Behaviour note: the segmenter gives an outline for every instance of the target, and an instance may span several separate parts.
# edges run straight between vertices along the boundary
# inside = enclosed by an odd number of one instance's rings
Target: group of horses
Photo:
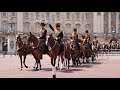
[[[44,44],[42,39],[40,39],[30,32],[27,39],[27,43],[23,42],[21,37],[17,37],[16,42],[16,43],[18,47],[17,51],[20,58],[21,64],[21,71],[23,67],[22,63],[23,65],[24,63],[24,65],[27,69],[28,67],[25,63],[26,57],[28,54],[32,54],[35,60],[34,69],[35,67],[37,71],[39,66],[41,71],[41,61],[39,60],[43,59],[43,55],[48,55],[51,59],[51,65],[52,65],[54,69],[56,65],[57,56],[58,58],[58,68],[59,66],[59,62],[61,61],[60,67],[60,71],[63,67],[64,66],[62,65],[67,66],[68,70],[70,66],[70,60],[72,60],[72,65],[77,66],[83,64],[81,63],[88,63],[90,62],[90,58],[91,56],[91,61],[94,62],[95,58],[98,57],[98,52],[101,47],[100,48],[100,44],[96,45],[92,45],[88,40],[86,40],[83,42],[82,42],[78,40],[78,44],[76,46],[76,41],[72,40],[68,38],[63,38],[62,41],[63,45],[64,43],[64,48],[63,52],[60,52],[60,48],[61,49],[59,44],[56,39],[51,35],[53,34],[51,34],[47,36],[46,45],[48,46],[49,52],[45,53],[44,52]],[[24,58],[23,62],[22,60],[22,55]],[[85,61],[86,59],[86,62]]]

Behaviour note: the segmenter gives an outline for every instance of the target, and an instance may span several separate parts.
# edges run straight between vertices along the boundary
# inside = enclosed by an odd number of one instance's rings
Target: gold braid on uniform
[[[72,35],[72,39],[75,40],[76,38],[76,36],[77,34],[73,32]]]
[[[56,30],[53,32],[53,35],[56,39],[61,32],[61,29],[60,31]]]
[[[40,29],[40,37],[42,37],[45,30],[46,29]]]

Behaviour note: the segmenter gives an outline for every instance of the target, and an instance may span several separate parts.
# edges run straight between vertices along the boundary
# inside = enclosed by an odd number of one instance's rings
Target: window
[[[17,14],[15,12],[11,12],[11,16],[15,16]]]
[[[90,19],[89,18],[89,13],[86,13],[86,20]]]
[[[35,26],[35,33],[39,33],[40,29],[40,23],[36,23]]]
[[[40,16],[38,11],[37,13],[36,11],[36,19],[39,19],[39,15]]]
[[[66,16],[67,20],[71,19],[70,18],[70,13],[68,12],[67,11]]]
[[[60,20],[60,12],[57,12],[56,14],[57,20]]]
[[[2,27],[3,33],[7,33],[8,28],[7,21],[3,21],[2,23]]]
[[[82,31],[80,31],[81,25],[79,24],[77,24],[75,25],[78,32],[78,33]]]
[[[3,17],[7,16],[7,14],[8,13],[4,12],[2,14]]]
[[[97,15],[101,15],[101,12],[97,12]]]
[[[23,29],[24,27],[24,32],[30,32],[30,24],[31,23],[28,22],[24,23],[23,27],[24,25]]]
[[[29,17],[29,13],[27,12],[25,12],[25,17]]]
[[[79,20],[80,18],[80,13],[78,12],[76,12],[76,20]]]
[[[50,15],[50,12],[46,12],[46,19],[49,19]]]

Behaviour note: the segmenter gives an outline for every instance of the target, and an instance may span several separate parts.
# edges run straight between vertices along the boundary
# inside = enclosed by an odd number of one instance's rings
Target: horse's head
[[[47,36],[47,45],[49,46],[52,41],[54,41],[54,36],[53,38],[52,34],[51,34]]]
[[[30,46],[30,43],[33,43],[36,39],[36,37],[30,32],[27,42]]]
[[[21,42],[22,42],[22,40],[20,36],[20,35],[16,37],[16,42],[17,44]]]

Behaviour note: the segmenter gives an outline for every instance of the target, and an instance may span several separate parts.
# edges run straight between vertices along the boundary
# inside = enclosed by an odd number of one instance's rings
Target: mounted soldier
[[[90,42],[90,37],[89,32],[90,31],[86,30],[84,35],[86,40],[89,40]]]
[[[43,42],[44,44],[44,54],[48,52],[49,51],[47,45],[46,46],[46,41],[47,29],[46,31],[45,26],[46,24],[42,22],[41,24],[40,35],[39,33],[40,37],[40,42]]]
[[[92,43],[93,45],[97,45],[98,43],[97,37],[95,36]]]
[[[64,50],[64,46],[62,42],[63,36],[63,32],[64,31],[60,30],[60,23],[56,23],[56,29],[54,29],[51,25],[50,23],[49,26],[52,30],[53,32],[52,36],[53,34],[53,36],[58,42],[60,46],[60,52],[61,54]]]
[[[83,34],[80,39],[80,41],[82,44],[85,40],[85,36]]]
[[[77,45],[75,45],[77,50],[79,50],[78,38],[77,29],[75,28],[74,27],[71,38],[74,42],[75,40],[75,44]]]

